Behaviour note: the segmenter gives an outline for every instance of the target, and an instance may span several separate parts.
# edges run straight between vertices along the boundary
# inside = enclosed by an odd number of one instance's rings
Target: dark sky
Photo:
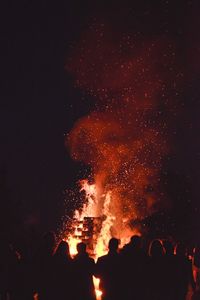
[[[180,113],[177,117],[176,134],[174,138],[173,153],[168,166],[169,174],[169,183],[168,192],[174,200],[175,212],[190,207],[190,217],[194,215],[197,220],[199,212],[200,160],[200,144],[199,139],[200,121],[199,117],[200,109],[199,97],[200,61],[200,38],[199,33],[200,23],[199,18],[200,6],[197,1],[74,1],[15,1],[1,5],[1,74],[0,133],[1,137],[0,160],[1,169],[5,168],[7,172],[7,183],[11,191],[12,197],[19,199],[23,208],[23,219],[35,219],[46,228],[55,227],[62,213],[63,205],[62,190],[73,185],[79,175],[80,166],[71,160],[67,151],[64,146],[64,134],[69,132],[76,120],[90,111],[91,107],[91,101],[82,100],[81,91],[75,88],[72,78],[65,69],[65,64],[71,49],[71,45],[78,43],[81,35],[88,27],[95,18],[100,20],[109,22],[118,30],[126,32],[133,32],[140,31],[144,38],[168,34],[177,44],[185,73],[180,109]],[[186,201],[182,194],[187,194]],[[177,179],[178,185],[173,184]]]

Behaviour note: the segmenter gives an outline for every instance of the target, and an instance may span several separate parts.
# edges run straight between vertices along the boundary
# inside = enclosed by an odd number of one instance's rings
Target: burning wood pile
[[[73,221],[71,230],[70,239],[79,242],[84,242],[87,246],[87,251],[89,252],[90,256],[94,256],[94,252],[97,244],[98,237],[100,233],[102,225],[103,219],[104,218],[98,217],[85,217],[81,220],[74,218]],[[75,249],[70,249],[72,253],[76,252]]]

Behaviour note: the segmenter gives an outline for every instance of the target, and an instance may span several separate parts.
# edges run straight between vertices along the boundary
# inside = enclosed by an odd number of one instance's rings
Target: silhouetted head
[[[109,244],[108,245],[109,251],[114,252],[116,252],[118,249],[119,244],[119,240],[115,238],[112,238],[109,240]]]
[[[153,240],[150,245],[149,250],[149,256],[152,257],[156,257],[154,258],[160,257],[164,255],[164,249],[161,241],[157,239],[158,240]]]
[[[183,243],[177,243],[176,247],[175,248],[175,252],[177,256],[184,257],[187,255],[187,249],[185,244]]]
[[[133,235],[131,238],[130,243],[131,246],[135,248],[133,249],[140,249],[141,247],[141,237],[137,235]]]
[[[56,255],[66,257],[64,256],[70,257],[69,246],[69,244],[65,241],[61,241],[58,246],[56,251]]]
[[[77,248],[78,254],[83,254],[87,253],[86,250],[86,244],[82,242],[81,242],[77,244]]]
[[[174,253],[174,247],[172,242],[168,240],[164,240],[163,242],[163,246],[165,250],[166,255],[173,255]]]

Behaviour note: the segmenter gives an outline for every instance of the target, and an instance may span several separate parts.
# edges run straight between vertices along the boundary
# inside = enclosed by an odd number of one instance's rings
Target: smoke
[[[114,32],[107,26],[103,24],[91,26],[83,35],[79,43],[75,46],[65,68],[73,75],[76,86],[95,100],[95,107],[91,113],[78,120],[67,137],[66,144],[70,151],[71,157],[75,160],[83,162],[91,167],[93,180],[99,186],[99,210],[103,205],[102,195],[108,191],[112,191],[112,208],[116,216],[125,219],[143,218],[157,211],[162,207],[166,207],[168,202],[162,188],[161,172],[163,172],[163,163],[170,151],[170,142],[169,133],[170,121],[176,114],[176,100],[178,86],[183,77],[182,73],[177,71],[177,61],[175,47],[173,43],[163,38],[148,39],[144,40],[136,35],[130,35]]]

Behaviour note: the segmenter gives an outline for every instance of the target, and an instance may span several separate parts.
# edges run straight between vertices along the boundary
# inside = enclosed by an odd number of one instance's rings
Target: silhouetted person
[[[195,292],[192,298],[192,300],[199,300],[200,298],[200,248],[198,245],[196,248],[195,246],[194,253],[194,273],[195,285],[196,287]]]
[[[120,271],[121,269],[120,276],[121,274],[122,291],[121,298],[124,294],[124,299],[146,299],[147,281],[147,264],[148,260],[147,256],[142,249],[142,241],[140,236],[135,235],[131,237],[130,242],[126,245],[124,247],[121,252],[120,257],[120,264],[121,262]]]
[[[163,242],[163,246],[165,250],[165,255],[169,257],[175,256],[174,255],[174,248],[173,243],[169,240],[164,240]]]
[[[132,254],[133,252],[134,250],[134,252],[139,250],[140,252],[141,248],[141,237],[137,235],[133,235],[131,238],[129,243],[124,246],[121,252],[122,253]]]
[[[176,291],[175,293],[177,277],[175,275],[176,262],[174,252],[174,248],[173,243],[169,240],[164,240],[163,242],[163,246],[165,250],[164,265],[165,272],[164,273],[164,277],[165,283],[164,281],[165,289],[165,294],[164,299],[169,300],[176,300]]]
[[[166,271],[165,266],[165,262],[164,258],[165,252],[161,241],[159,240],[153,240],[150,245],[149,250],[150,261],[149,262],[149,270],[148,274],[149,278],[149,290],[148,299],[155,300],[161,300],[165,299],[165,276],[164,276]]]
[[[92,275],[93,277],[95,270],[95,263],[93,259],[89,257],[88,253],[86,251],[86,246],[87,245],[82,242],[77,245],[77,249],[78,253],[74,258],[74,262],[76,281],[76,287],[74,291],[76,300],[92,300],[96,299],[95,294],[95,292]]]
[[[69,248],[69,244],[65,241],[61,241],[58,246],[55,252],[54,257],[54,261],[55,259],[58,263],[59,261],[63,263],[63,262],[68,263],[70,262],[71,264],[72,260],[70,254]]]
[[[53,272],[54,270],[53,257],[55,246],[55,236],[53,232],[47,232],[43,238],[43,239],[40,251],[37,258],[35,274],[37,280],[36,287],[37,291],[39,295],[39,300],[55,300],[54,295],[54,279]]]
[[[9,296],[12,290],[13,292],[13,271],[14,273],[18,264],[18,258],[15,252],[12,248],[12,247],[9,243],[5,241],[1,241],[0,254],[0,299],[5,300],[9,299],[7,297],[9,293]]]
[[[190,283],[194,291],[195,285],[193,277],[192,266],[192,261],[189,260],[187,256],[187,251],[185,245],[182,243],[178,243],[180,244],[177,244],[175,252],[176,252],[176,268],[175,273],[176,279],[177,277],[175,292],[176,290],[176,299],[179,300],[185,300],[188,290],[189,285]]]
[[[109,250],[108,254],[98,258],[98,260],[96,266],[96,277],[100,278],[100,289],[103,293],[102,298],[104,300],[115,300],[120,299],[119,290],[120,281],[119,280],[120,273],[119,266],[119,257],[118,250],[119,240],[115,238],[111,238],[108,246]]]
[[[14,267],[10,278],[11,289],[10,290],[10,300],[33,300],[34,287],[33,284],[33,271],[32,262],[30,257],[28,254],[28,246],[24,244],[23,246],[22,244],[19,250],[17,262]]]
[[[53,272],[53,279],[54,299],[64,300],[65,299],[73,299],[75,286],[75,279],[72,261],[69,251],[69,246],[67,242],[63,241],[61,241],[54,255]]]

